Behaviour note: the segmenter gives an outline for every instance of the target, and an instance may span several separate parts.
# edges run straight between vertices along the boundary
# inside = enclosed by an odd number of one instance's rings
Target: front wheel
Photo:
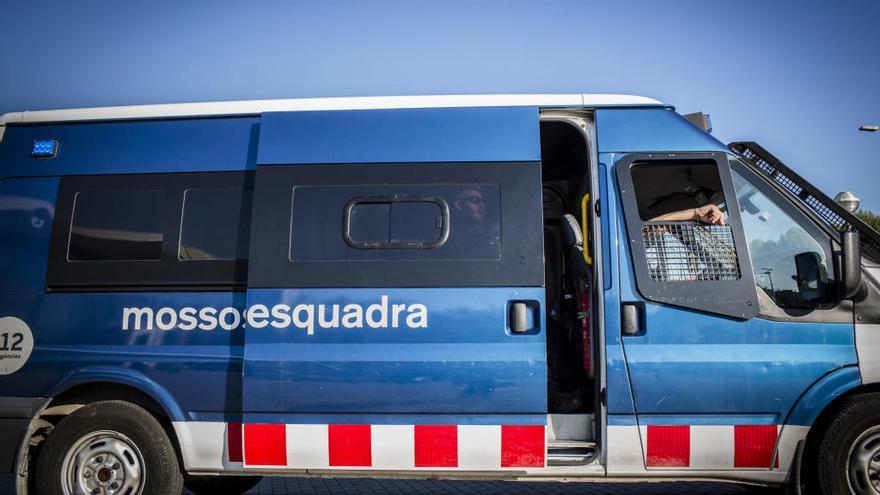
[[[846,399],[837,415],[833,419],[824,433],[818,451],[818,480],[823,494],[880,495],[880,394],[873,393],[856,396]]]
[[[81,493],[94,495],[137,494],[176,495],[181,492],[183,479],[174,449],[162,426],[149,412],[134,404],[122,401],[101,401],[82,407],[60,421],[49,436],[37,460],[35,486],[38,495],[72,495]]]

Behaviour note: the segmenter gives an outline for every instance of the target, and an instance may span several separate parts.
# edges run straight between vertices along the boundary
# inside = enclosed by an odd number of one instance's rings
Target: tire
[[[184,483],[185,487],[196,495],[240,495],[255,487],[263,478],[259,476],[193,476],[191,477],[186,477]]]
[[[37,495],[58,495],[77,493],[80,489],[87,493],[106,494],[110,490],[123,494],[131,487],[130,495],[177,495],[181,493],[183,478],[175,451],[165,431],[156,418],[141,407],[128,402],[112,400],[92,403],[77,410],[59,422],[47,439],[37,461],[35,485]]]
[[[857,494],[880,494],[880,394],[870,393],[852,397],[845,400],[823,434],[817,454],[817,476],[822,495],[830,495]]]

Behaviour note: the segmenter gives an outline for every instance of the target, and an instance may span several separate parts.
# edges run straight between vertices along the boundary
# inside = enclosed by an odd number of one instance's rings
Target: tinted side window
[[[178,249],[179,260],[244,260],[248,258],[250,216],[252,200],[252,189],[226,188],[224,189],[190,189],[185,191],[182,218],[181,237]]]
[[[162,190],[140,190],[138,191],[94,191],[80,192],[75,196],[67,257],[68,261],[97,261],[158,260],[161,256],[165,228],[163,214],[165,195]]]
[[[60,181],[52,228],[46,285],[50,291],[220,290],[242,288],[246,284],[253,182],[253,172],[233,172],[132,174],[64,177]]]
[[[542,243],[540,163],[536,162],[481,162],[459,163],[327,164],[257,167],[248,288],[429,287],[505,287],[542,286],[544,277]]]
[[[501,258],[500,192],[498,184],[444,184],[406,185],[331,186],[300,186],[293,189],[290,261],[329,261],[411,259],[492,260]]]

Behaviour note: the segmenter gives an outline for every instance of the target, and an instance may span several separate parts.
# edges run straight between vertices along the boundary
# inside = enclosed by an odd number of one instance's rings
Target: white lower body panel
[[[174,422],[187,472],[215,473],[224,472],[272,474],[393,476],[419,477],[542,478],[614,477],[627,478],[707,478],[779,483],[786,480],[799,441],[805,439],[809,429],[801,426],[764,426],[751,433],[731,425],[687,425],[687,446],[675,444],[675,437],[648,431],[648,426],[607,426],[607,470],[597,462],[583,466],[547,466],[545,432],[543,426],[515,427],[496,425],[457,425],[428,428],[411,425],[242,425],[217,422]]]
[[[809,428],[801,426],[763,425],[726,425],[632,426],[608,426],[607,442],[607,474],[612,477],[699,478],[734,479],[773,483],[785,482],[794,459],[798,443],[806,438]]]

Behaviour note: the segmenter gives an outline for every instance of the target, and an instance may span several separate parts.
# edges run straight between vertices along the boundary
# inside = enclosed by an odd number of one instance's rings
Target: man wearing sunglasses
[[[461,191],[457,196],[453,203],[453,207],[462,214],[461,217],[466,221],[475,225],[482,224],[485,220],[485,216],[486,210],[484,198],[482,192],[474,188],[469,188]]]
[[[473,256],[476,258],[490,256],[500,248],[500,232],[497,217],[493,217],[494,212],[487,212],[486,191],[479,187],[469,186],[461,189],[451,203],[451,231],[450,240],[452,244],[456,245],[458,252]]]

